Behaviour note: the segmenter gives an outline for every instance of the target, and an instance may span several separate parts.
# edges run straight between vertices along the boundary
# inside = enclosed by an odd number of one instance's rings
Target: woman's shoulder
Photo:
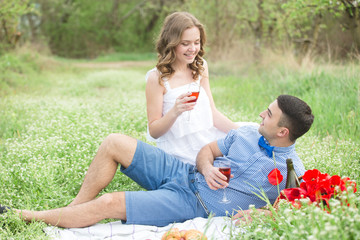
[[[204,68],[203,71],[207,71],[205,70],[208,69],[208,65],[207,61],[203,58],[201,58],[202,62],[201,66]]]
[[[203,64],[202,64],[204,67],[208,65],[206,60],[203,58],[202,57]]]
[[[146,82],[152,81],[150,82],[157,81],[158,81],[160,74],[160,73],[156,67],[150,70],[146,73],[145,78]]]

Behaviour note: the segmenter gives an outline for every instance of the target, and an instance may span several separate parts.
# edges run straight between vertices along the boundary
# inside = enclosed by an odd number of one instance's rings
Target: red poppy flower
[[[283,190],[281,195],[280,198],[282,199],[286,199],[290,201],[294,201],[296,199],[301,199],[305,197],[306,197],[307,193],[306,190],[299,188],[288,188]]]
[[[332,187],[340,186],[341,180],[340,176],[336,175],[333,175],[329,180]]]
[[[345,176],[342,180],[341,178],[341,182],[340,185],[341,191],[347,190],[345,189],[349,186],[353,186],[354,190],[353,192],[355,193],[357,190],[356,186],[356,182],[352,181],[350,178],[346,177]]]
[[[325,173],[324,174],[320,172],[320,174],[318,176],[319,182],[324,181],[329,181],[329,180],[331,177],[329,174]]]
[[[277,185],[281,183],[283,179],[283,177],[280,171],[276,168],[272,170],[268,175],[268,179],[270,183],[270,184],[275,185]]]
[[[329,199],[333,196],[333,192],[331,190],[329,186],[331,185],[327,184],[329,185],[323,184],[325,185],[321,186],[318,187],[316,192],[315,193],[315,201],[319,203],[324,202],[327,206],[328,204]]]
[[[330,186],[334,195],[336,195],[340,192],[342,191],[337,190],[336,187],[340,187],[341,181],[341,180],[340,176],[336,175],[333,175],[329,180]]]
[[[329,180],[324,180],[320,181],[317,185],[316,191],[321,193],[321,195],[329,194],[333,193],[333,187],[332,189],[331,184]]]
[[[317,184],[313,182],[311,182],[309,183],[304,181],[300,183],[300,188],[306,191],[307,193],[307,195],[306,195],[312,202],[316,201],[316,197],[315,194],[317,190]]]
[[[318,181],[318,177],[321,172],[319,170],[315,169],[311,170],[307,170],[304,175],[303,178],[303,179],[305,182],[310,184],[311,183],[316,183]]]
[[[342,179],[337,175],[330,176],[330,175],[326,173],[322,173],[316,169],[306,171],[303,177],[303,182],[301,183],[299,188],[292,188],[283,190],[280,196],[281,199],[286,199],[291,202],[293,206],[297,208],[301,207],[301,203],[297,201],[297,199],[308,198],[312,202],[321,203],[325,206],[324,210],[330,212],[330,208],[329,203],[330,198],[335,197],[340,194],[344,191],[346,191],[348,186],[353,186],[355,192],[357,191],[356,182],[350,180],[350,178],[346,177]]]

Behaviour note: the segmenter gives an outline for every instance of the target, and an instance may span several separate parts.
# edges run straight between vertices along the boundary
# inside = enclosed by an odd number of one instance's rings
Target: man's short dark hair
[[[285,127],[289,129],[289,137],[290,141],[295,142],[296,139],[300,137],[307,132],[310,128],[314,120],[314,115],[313,117],[312,111],[309,105],[302,100],[296,97],[288,95],[280,95],[277,99],[277,103],[283,114],[278,124],[281,127]]]

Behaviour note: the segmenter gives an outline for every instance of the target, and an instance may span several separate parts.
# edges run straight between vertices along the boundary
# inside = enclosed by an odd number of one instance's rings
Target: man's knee
[[[114,218],[123,219],[126,215],[125,194],[124,192],[116,192],[112,193],[107,193],[98,198],[98,203],[101,208],[106,214],[108,218]]]
[[[129,166],[131,162],[136,149],[137,144],[137,140],[129,136],[122,134],[116,133],[112,133],[106,137],[103,143],[107,153],[116,161],[123,165],[125,167]]]
[[[112,133],[110,134],[105,138],[104,143],[105,143],[109,146],[114,146],[120,144],[124,141],[127,136],[123,134],[117,133]]]
[[[107,193],[103,195],[98,199],[100,203],[99,205],[103,206],[105,210],[106,209],[110,209],[114,206],[114,202],[117,201],[114,196],[110,193]]]
[[[108,135],[103,142],[104,146],[105,146],[108,153],[117,154],[116,152],[122,149],[123,148],[127,148],[127,140],[125,139],[131,138],[127,136],[122,134],[116,133],[112,133]]]
[[[113,145],[123,145],[134,144],[134,142],[138,141],[135,138],[119,133],[112,133],[108,135],[105,140],[106,141],[110,144]]]

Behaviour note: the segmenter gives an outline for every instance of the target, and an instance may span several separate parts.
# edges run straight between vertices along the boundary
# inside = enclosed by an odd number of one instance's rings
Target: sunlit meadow
[[[63,62],[50,61],[51,69],[44,62],[34,59],[41,65],[38,70],[29,70],[14,60],[8,61],[10,65],[15,63],[23,69],[21,73],[16,72],[15,76],[22,80],[9,86],[12,90],[1,96],[0,107],[0,204],[23,209],[43,210],[68,205],[79,189],[88,167],[103,139],[110,133],[120,132],[146,141],[145,72],[155,64],[149,61],[149,67],[137,67],[113,69],[80,69]],[[258,113],[280,94],[286,93],[298,96],[308,102],[313,108],[316,117],[313,129],[297,142],[297,151],[307,169],[315,168],[333,175],[347,176],[358,182],[360,170],[359,111],[359,81],[357,75],[360,69],[354,65],[330,67],[321,66],[308,69],[279,67],[269,68],[250,68],[225,71],[226,67],[215,64],[210,72],[213,95],[218,108],[235,121],[259,121]],[[300,210],[291,209],[289,205],[283,203],[273,217],[260,216],[255,218],[254,222],[245,225],[246,232],[232,237],[237,239],[360,239],[360,211],[356,208],[359,201],[359,193],[349,195],[350,207],[342,205],[338,200],[334,200],[331,215],[312,205]],[[47,226],[42,223],[24,224],[12,212],[0,216],[0,239],[47,239],[42,229]],[[103,192],[130,190],[142,190],[139,186],[118,172],[114,180]]]

